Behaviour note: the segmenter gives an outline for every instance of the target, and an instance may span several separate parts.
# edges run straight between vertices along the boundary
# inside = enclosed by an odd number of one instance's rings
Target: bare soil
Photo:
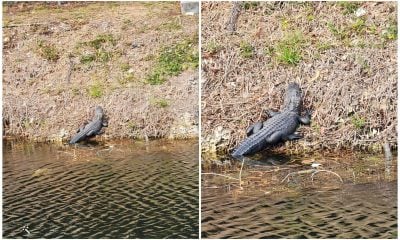
[[[397,70],[396,65],[397,13],[396,2],[374,2],[340,3],[316,2],[294,3],[284,2],[244,3],[238,19],[236,33],[230,34],[226,25],[230,18],[233,4],[226,2],[204,2],[202,7],[202,151],[217,151],[228,152],[236,146],[245,138],[246,128],[253,123],[267,119],[265,109],[279,110],[282,105],[285,91],[290,82],[300,83],[304,97],[303,110],[309,109],[313,111],[311,127],[300,127],[299,131],[304,135],[304,139],[286,144],[287,148],[302,151],[321,149],[359,148],[380,151],[382,142],[388,141],[393,147],[397,147],[396,120],[397,98]]]
[[[163,84],[153,85],[145,80],[157,63],[157,58],[164,49],[192,39],[191,49],[197,49],[198,29],[198,16],[185,16],[181,14],[179,3],[131,2],[83,3],[69,2],[62,5],[37,3],[4,4],[3,13],[3,135],[25,137],[37,140],[57,140],[68,139],[76,130],[84,120],[92,118],[94,108],[97,104],[103,107],[109,120],[109,126],[106,130],[104,138],[148,138],[155,137],[188,138],[198,137],[198,70],[192,67],[185,67],[180,75],[169,77]]]

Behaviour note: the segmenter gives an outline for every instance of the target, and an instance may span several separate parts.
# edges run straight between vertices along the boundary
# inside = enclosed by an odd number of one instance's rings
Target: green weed
[[[344,2],[339,2],[339,6],[343,9],[343,14],[348,15],[348,14],[352,14],[359,8],[360,4],[361,3],[355,2],[350,2],[342,1]]]
[[[123,85],[129,83],[129,82],[133,82],[137,79],[136,78],[133,73],[125,73],[122,78],[119,79],[119,83]]]
[[[90,97],[95,98],[100,98],[103,94],[103,87],[101,83],[97,81],[96,82],[89,86],[88,90],[89,94]]]
[[[366,123],[365,119],[357,115],[353,115],[351,118],[351,122],[354,126],[355,127],[358,129],[363,129],[366,124]]]
[[[285,64],[293,65],[297,65],[300,61],[302,59],[301,50],[304,41],[303,38],[302,34],[298,32],[296,32],[292,34],[289,34],[277,44],[276,48],[275,48],[278,61]]]
[[[84,45],[92,47],[95,49],[100,49],[106,43],[110,43],[114,46],[116,45],[116,41],[113,36],[112,34],[100,34],[102,35],[98,35],[94,40],[83,43]]]
[[[78,44],[77,48],[80,49],[81,46],[85,46],[90,48],[90,53],[80,55],[80,62],[83,64],[89,64],[93,62],[108,62],[113,56],[113,52],[111,51],[107,51],[106,48],[107,44],[111,44],[112,46],[116,46],[116,41],[112,34],[101,34],[103,35],[99,35],[93,40],[89,41]]]
[[[391,23],[386,29],[382,31],[382,34],[385,40],[396,40],[397,38],[397,24],[395,24]]]
[[[169,106],[169,102],[165,99],[151,99],[150,102],[153,105],[161,108],[165,108]]]
[[[155,29],[157,30],[161,30],[174,31],[182,29],[182,25],[179,23],[178,19],[175,19],[175,20],[168,22],[162,24]]]
[[[240,55],[244,58],[249,58],[253,57],[254,53],[254,48],[250,43],[246,42],[244,42],[244,41],[240,43]]]
[[[218,43],[214,40],[211,41],[207,43],[206,44],[204,50],[209,53],[214,54],[218,52],[221,48],[220,44],[219,46]]]
[[[256,9],[260,6],[260,2],[244,2],[243,7],[245,10]]]
[[[42,40],[37,42],[37,51],[39,55],[47,60],[55,62],[60,58],[60,54],[56,47],[53,45],[49,43]]]
[[[357,18],[355,22],[351,25],[351,29],[357,32],[358,33],[364,32],[366,27],[365,20],[362,18]]]
[[[127,72],[130,68],[130,67],[129,63],[123,63],[120,65],[120,69],[124,72]]]
[[[346,37],[347,39],[347,34],[345,30],[343,28],[337,27],[332,23],[330,22],[328,22],[327,26],[331,33],[337,38],[341,40],[345,39]]]
[[[164,47],[161,52],[157,58],[157,62],[152,71],[147,75],[146,80],[149,84],[156,85],[161,84],[165,81],[167,77],[179,75],[183,71],[189,68],[196,68],[198,65],[198,55],[197,46],[193,42],[194,38],[193,40],[186,40],[172,46],[168,47]]]
[[[80,62],[84,64],[88,64],[96,60],[96,56],[93,54],[89,54],[87,55],[82,55],[80,58]]]

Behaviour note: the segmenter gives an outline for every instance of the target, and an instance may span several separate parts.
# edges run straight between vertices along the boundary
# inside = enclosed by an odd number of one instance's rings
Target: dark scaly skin
[[[262,123],[259,122],[250,127],[247,131],[248,137],[236,148],[232,154],[233,157],[237,158],[241,158],[245,155],[253,154],[262,150],[266,147],[283,141],[298,139],[302,137],[295,132],[300,123],[305,124],[310,124],[310,116],[309,112],[306,116],[302,117],[299,114],[301,102],[301,91],[297,83],[291,83],[288,87],[283,110],[280,112],[275,112],[269,111],[270,118]]]
[[[106,127],[107,123],[103,121],[104,115],[103,109],[99,106],[97,106],[95,110],[95,115],[91,122],[90,122],[84,126],[81,126],[76,135],[70,140],[70,144],[73,144],[88,138],[90,138],[103,133],[101,130],[103,126]]]

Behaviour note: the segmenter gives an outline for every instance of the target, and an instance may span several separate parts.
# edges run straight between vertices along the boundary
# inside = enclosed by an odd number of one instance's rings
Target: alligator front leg
[[[278,114],[280,114],[280,112],[278,111],[274,111],[269,109],[267,110],[266,111],[266,112],[268,116],[273,117]]]
[[[305,116],[301,117],[298,118],[299,122],[305,125],[309,125],[311,122],[311,111],[308,111]]]
[[[259,131],[263,128],[263,122],[256,122],[256,123],[248,127],[246,131],[246,134],[248,137],[253,134]]]
[[[294,134],[291,134],[287,136],[283,137],[283,140],[295,140],[303,138],[303,136],[301,136],[301,135],[297,133],[292,133]]]
[[[99,135],[100,135],[106,132],[103,130],[101,130],[99,131],[94,134]]]
[[[85,126],[89,123],[86,119],[80,126],[76,133],[78,133],[84,130]]]

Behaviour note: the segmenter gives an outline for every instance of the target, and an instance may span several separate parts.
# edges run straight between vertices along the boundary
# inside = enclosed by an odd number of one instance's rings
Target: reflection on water
[[[359,154],[348,156],[306,156],[300,157],[282,156],[262,157],[258,156],[247,160],[249,164],[244,169],[242,175],[242,182],[243,190],[239,188],[237,181],[229,177],[237,178],[240,164],[228,161],[203,164],[203,172],[213,172],[220,175],[207,174],[202,176],[202,238],[397,238],[397,187],[395,159],[388,163],[383,156]],[[288,181],[281,181],[289,173],[310,169],[311,162],[319,162],[323,167],[340,175],[345,183],[341,183],[335,175],[322,173],[316,175],[313,182],[310,177],[310,173],[295,175]]]
[[[107,146],[58,146],[50,144],[37,144],[5,142],[3,146],[3,237],[8,238],[198,238],[198,146],[196,141],[178,142],[154,141],[149,143],[120,142]]]

